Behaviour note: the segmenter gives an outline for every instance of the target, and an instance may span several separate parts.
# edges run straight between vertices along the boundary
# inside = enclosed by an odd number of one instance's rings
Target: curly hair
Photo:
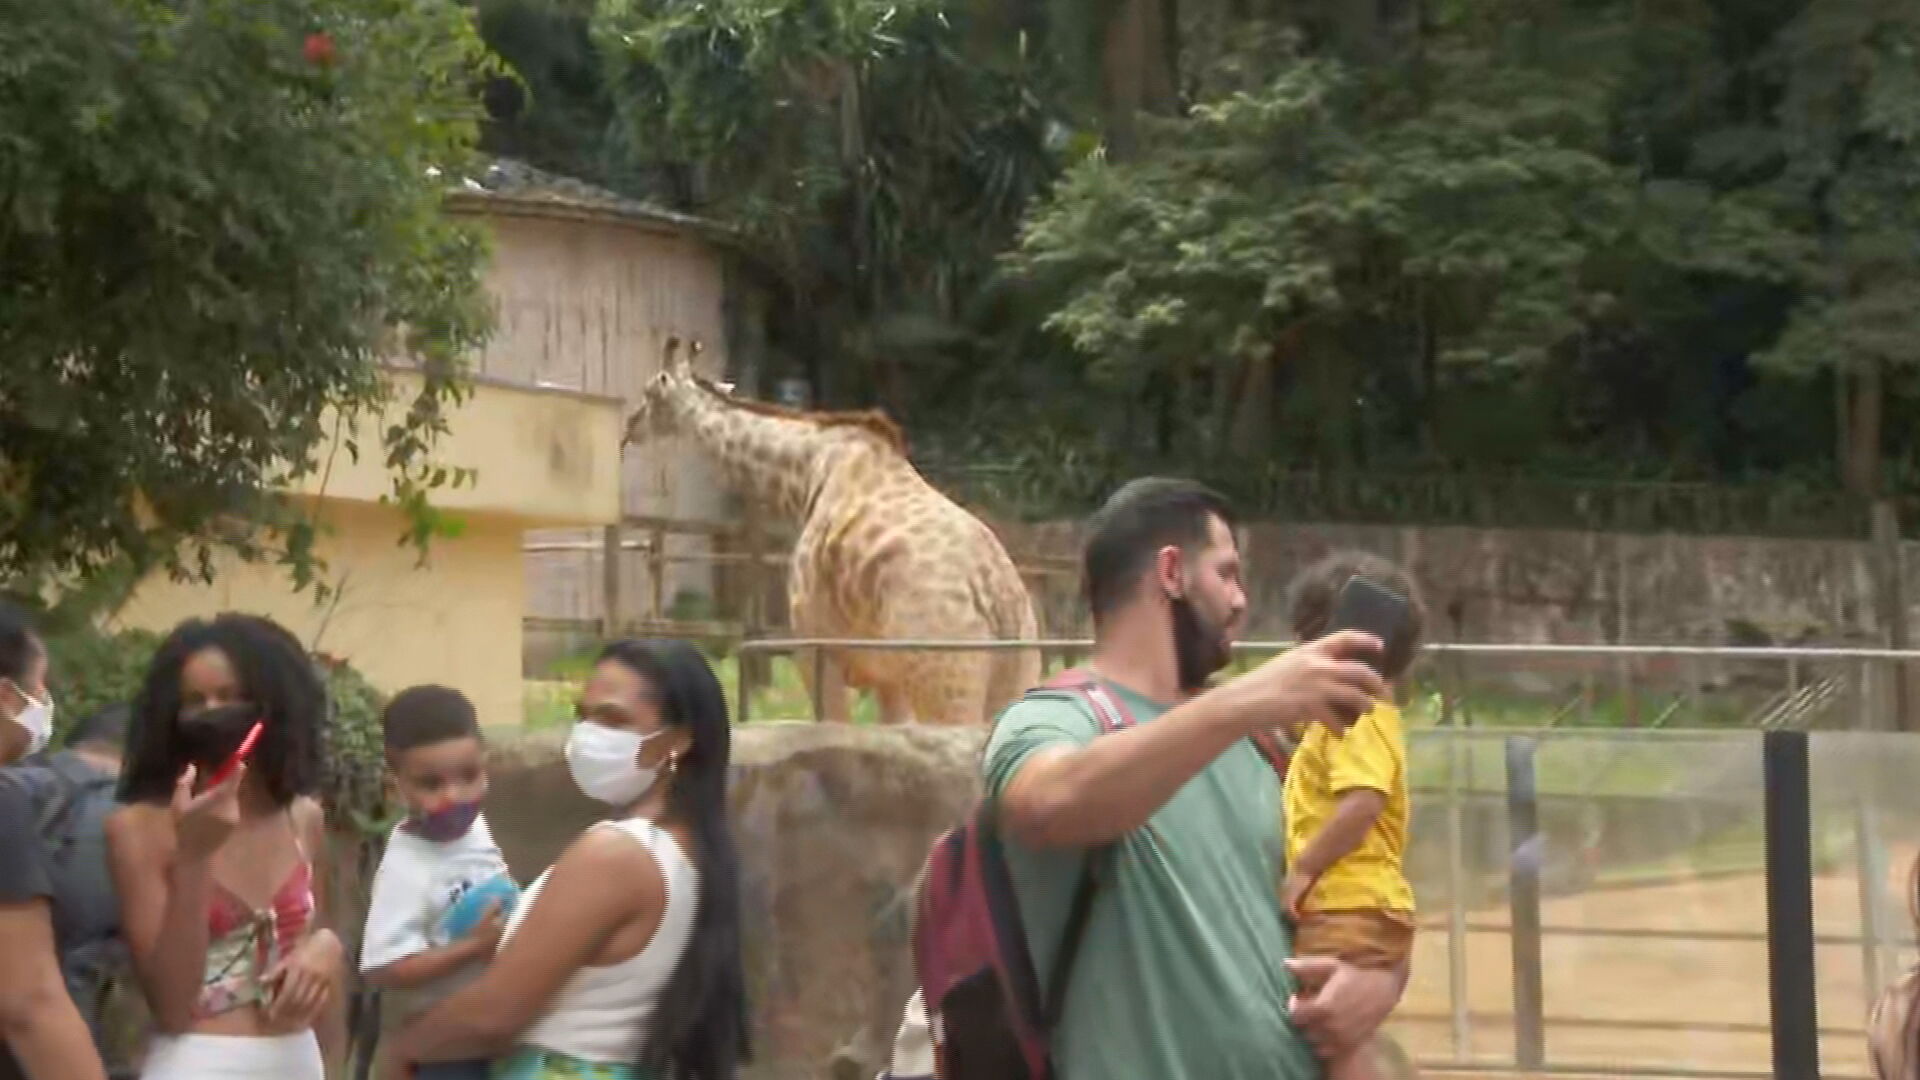
[[[1382,675],[1389,679],[1399,679],[1418,657],[1424,641],[1427,613],[1420,591],[1411,574],[1393,561],[1361,551],[1341,550],[1325,556],[1300,572],[1289,584],[1289,616],[1297,641],[1310,641],[1325,635],[1338,603],[1340,592],[1351,578],[1358,577],[1398,594],[1408,601],[1407,620],[1401,640],[1389,644],[1388,654],[1382,657]]]
[[[182,680],[184,668],[193,656],[211,648],[223,653],[233,668],[245,700],[259,708],[265,729],[248,765],[275,804],[285,806],[317,790],[321,776],[323,727],[327,708],[326,688],[315,665],[294,636],[272,620],[228,611],[210,620],[190,619],[178,625],[158,647],[135,700],[119,796],[124,802],[168,800],[182,771],[190,763],[178,729],[184,706]]]

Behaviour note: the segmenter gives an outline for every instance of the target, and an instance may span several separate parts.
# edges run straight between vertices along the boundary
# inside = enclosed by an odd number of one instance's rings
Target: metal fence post
[[[1449,995],[1454,1060],[1461,1063],[1469,1059],[1472,1043],[1467,964],[1467,876],[1465,870],[1464,835],[1465,829],[1462,784],[1464,737],[1455,730],[1448,739],[1448,863],[1449,921],[1448,944]]]
[[[1536,1071],[1545,1068],[1543,963],[1542,958],[1540,873],[1544,857],[1544,841],[1540,832],[1535,764],[1536,741],[1531,737],[1511,736],[1505,740],[1509,827],[1512,846],[1509,895],[1513,980],[1515,1060],[1521,1070]]]
[[[736,652],[736,722],[745,723],[750,719],[751,709],[751,685],[748,673],[750,654],[748,648],[749,641],[742,641]]]
[[[816,647],[813,652],[812,706],[814,722],[819,722],[824,719],[824,680],[826,668],[826,649]]]
[[[1869,792],[1863,791],[1857,794],[1855,806],[1856,864],[1862,920],[1862,954],[1864,985],[1869,998],[1883,985],[1880,959],[1881,943],[1890,939],[1884,911],[1883,894],[1888,871],[1885,854],[1878,844],[1878,818]]]
[[[1820,1077],[1813,916],[1809,741],[1805,731],[1777,730],[1764,734],[1763,766],[1769,979],[1773,1067],[1776,1080],[1816,1080]]]

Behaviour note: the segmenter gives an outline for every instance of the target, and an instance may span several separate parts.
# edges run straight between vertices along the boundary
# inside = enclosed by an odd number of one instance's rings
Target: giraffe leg
[[[799,664],[802,682],[808,693],[810,703],[818,703],[817,711],[810,705],[811,718],[817,721],[845,723],[850,719],[849,696],[842,661],[830,650],[823,656],[816,656],[817,650],[804,650],[796,654],[795,660]],[[815,686],[816,677],[820,684]]]

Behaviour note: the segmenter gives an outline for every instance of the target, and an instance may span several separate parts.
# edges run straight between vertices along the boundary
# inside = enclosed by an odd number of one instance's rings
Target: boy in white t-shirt
[[[471,978],[494,953],[518,889],[478,807],[488,788],[485,753],[473,704],[458,690],[423,684],[395,695],[383,715],[384,743],[391,780],[409,814],[392,832],[373,884],[361,953],[361,973],[372,986],[402,994],[402,1014],[414,1016]],[[489,1070],[487,1061],[422,1064],[417,1075],[425,1080],[484,1080]]]

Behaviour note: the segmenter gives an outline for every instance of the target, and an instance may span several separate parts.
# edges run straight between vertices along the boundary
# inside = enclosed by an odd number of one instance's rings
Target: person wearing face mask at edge
[[[46,684],[48,656],[44,643],[22,611],[0,601],[0,766],[9,765],[44,749],[52,738],[54,709]]]
[[[39,800],[20,770],[0,768],[0,956],[6,959],[0,966],[0,1080],[103,1080],[105,1073],[85,1018],[67,989],[57,952],[51,903],[56,894],[57,872],[43,843],[39,826]],[[0,719],[0,762],[13,763],[33,746],[38,723],[19,723],[23,698],[45,703],[46,651],[22,612],[0,603]],[[50,733],[51,711],[42,714]]]
[[[227,613],[181,623],[158,647],[136,699],[120,793],[125,806],[107,821],[110,864],[121,901],[123,932],[156,1028],[142,1071],[143,1080],[323,1080],[326,1059],[340,1061],[344,1046],[344,953],[322,903],[331,877],[322,810],[317,801],[327,697],[319,672],[298,641],[280,625],[253,615]],[[245,763],[218,777],[257,723],[262,733]]]
[[[397,1033],[383,1050],[384,1076],[406,1075],[416,1063],[492,1057],[497,1080],[733,1080],[749,1052],[740,940],[739,868],[725,804],[731,734],[722,690],[705,658],[682,641],[621,641],[605,648],[592,671],[564,755],[579,789],[617,815],[586,830],[527,891],[509,921],[499,953],[479,977]]]

